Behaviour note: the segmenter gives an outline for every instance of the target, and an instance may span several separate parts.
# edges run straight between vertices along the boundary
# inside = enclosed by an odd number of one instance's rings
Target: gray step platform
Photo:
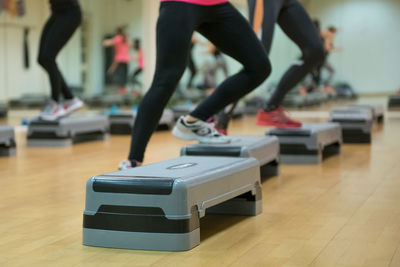
[[[128,111],[121,111],[117,114],[109,115],[110,127],[110,134],[122,135],[131,134],[136,116],[137,112],[133,110]],[[174,114],[171,109],[165,109],[159,122],[158,130],[162,130],[169,129],[173,126],[175,121]]]
[[[4,104],[1,104],[0,102],[0,118],[2,118],[7,117],[8,111],[8,106]]]
[[[249,158],[193,157],[182,157],[132,169],[93,177],[87,182],[86,193],[86,204],[83,219],[83,245],[130,249],[179,251],[189,250],[200,244],[200,218],[209,213],[216,213],[255,216],[262,212],[262,196],[259,170],[257,160]]]
[[[85,104],[90,107],[93,108],[107,108],[115,105],[116,106],[122,106],[126,104],[126,96],[122,95],[118,95],[116,94],[114,95],[102,95],[87,97],[84,100]]]
[[[382,105],[376,105],[360,104],[356,104],[358,105],[353,105],[349,107],[353,107],[357,109],[367,109],[372,111],[374,121],[378,123],[382,123],[384,120],[384,106]]]
[[[394,96],[390,96],[389,99],[388,108],[392,110],[400,110],[400,95],[392,95]]]
[[[12,127],[6,126],[1,126],[0,124],[0,157],[14,156],[16,153],[16,144],[15,139],[14,130]]]
[[[99,115],[97,116],[67,117],[53,122],[49,121],[45,121],[38,119],[31,121],[28,127],[27,139],[28,146],[51,147],[69,146],[75,143],[97,140],[104,140],[108,138],[109,122],[106,116]]]
[[[259,162],[261,177],[265,178],[279,175],[280,147],[278,138],[274,136],[237,136],[231,137],[232,139],[229,144],[200,144],[190,145],[182,148],[181,153],[182,156],[211,156],[234,157],[239,157],[246,158],[251,157],[257,159]]]
[[[255,97],[250,99],[245,102],[245,114],[252,115],[257,114],[259,110],[260,109],[264,108],[266,101],[265,99],[257,97]]]
[[[45,105],[49,98],[47,95],[43,94],[24,94],[18,99],[14,99],[9,102],[10,106],[10,107],[23,108],[41,108]]]
[[[329,121],[332,122],[338,123],[342,126],[343,143],[371,143],[372,130],[374,119],[374,114],[372,109],[366,108],[356,108],[353,106],[347,106],[345,107],[338,108],[331,111]]]
[[[267,131],[267,135],[275,136],[279,138],[280,143],[281,163],[286,164],[320,164],[324,158],[336,154],[340,154],[342,141],[342,134],[340,125],[335,123],[305,123],[301,129],[276,129]]]

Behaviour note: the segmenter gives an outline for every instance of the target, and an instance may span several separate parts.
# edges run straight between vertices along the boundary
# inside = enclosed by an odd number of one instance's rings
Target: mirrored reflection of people
[[[119,87],[116,93],[123,94],[127,94],[127,88],[128,70],[130,59],[130,51],[131,43],[128,39],[123,29],[118,27],[117,33],[113,38],[107,39],[103,41],[103,46],[108,47],[114,46],[114,58],[113,62],[108,70],[108,74],[119,73]]]
[[[38,62],[45,70],[48,74],[51,87],[51,98],[46,105],[40,115],[40,119],[53,121],[68,115],[83,106],[83,102],[78,98],[73,95],[57,65],[56,59],[58,54],[67,43],[81,23],[81,10],[78,0],[66,0],[64,1],[50,0],[51,10],[51,15],[44,26],[41,37],[39,51]],[[60,95],[63,95],[63,101],[60,100]]]
[[[135,85],[142,86],[141,82],[138,80],[138,76],[143,72],[144,66],[144,54],[140,39],[134,39],[133,44],[133,48],[135,53],[133,59],[133,60],[137,62],[137,66],[133,73],[131,77],[131,81],[132,85]]]
[[[213,55],[215,60],[215,72],[218,72],[218,70],[222,70],[224,74],[224,78],[227,78],[228,76],[228,70],[227,63],[222,53],[215,45],[210,42],[208,42],[208,50],[204,53],[208,54]]]
[[[333,26],[331,26],[325,31],[321,31],[321,36],[324,42],[325,58],[324,62],[319,72],[319,75],[321,75],[321,71],[324,70],[328,71],[328,76],[323,83],[323,85],[327,93],[333,93],[334,89],[332,86],[332,80],[335,73],[335,70],[328,60],[330,53],[335,52],[340,52],[344,49],[343,48],[334,46],[334,42],[337,32],[337,28]]]

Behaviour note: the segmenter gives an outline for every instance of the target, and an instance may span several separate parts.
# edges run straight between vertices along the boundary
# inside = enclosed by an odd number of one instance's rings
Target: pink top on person
[[[192,4],[201,5],[208,5],[206,6],[212,5],[216,5],[228,2],[230,0],[161,0],[161,2],[166,2],[170,1],[179,2],[184,2]]]
[[[144,67],[144,54],[142,49],[139,50],[138,61],[138,67],[139,69],[143,69]]]
[[[124,41],[124,37],[121,35],[117,35],[112,39],[115,49],[114,61],[120,63],[128,63],[130,60],[130,54],[129,49],[130,51],[129,43],[126,41]]]

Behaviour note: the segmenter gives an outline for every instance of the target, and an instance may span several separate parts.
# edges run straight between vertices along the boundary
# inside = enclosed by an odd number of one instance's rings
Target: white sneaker
[[[49,100],[42,112],[41,111],[40,118],[43,120],[50,121],[54,121],[66,116],[66,113],[62,105],[59,104],[53,100]]]
[[[133,168],[131,161],[127,160],[122,160],[124,161],[121,161],[118,167],[118,169],[119,171],[131,169]]]
[[[181,139],[188,140],[197,140],[201,143],[218,144],[223,144],[230,143],[230,138],[218,132],[212,125],[200,120],[192,123],[185,122],[184,116],[181,116],[176,123],[172,131],[173,135]]]
[[[63,102],[63,105],[66,115],[68,115],[77,110],[83,107],[84,104],[83,101],[76,97],[70,100],[67,100]]]

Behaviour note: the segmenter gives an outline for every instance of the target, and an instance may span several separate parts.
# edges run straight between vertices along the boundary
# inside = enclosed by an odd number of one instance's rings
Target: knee
[[[311,66],[316,66],[323,63],[325,57],[324,52],[323,46],[321,45],[314,45],[316,46],[312,46],[303,51],[305,63]]]
[[[42,67],[46,68],[50,66],[51,64],[55,63],[55,59],[45,54],[40,54],[37,61],[38,61],[38,62]]]
[[[171,94],[175,89],[183,73],[183,71],[179,69],[175,68],[170,68],[166,69],[162,69],[164,70],[162,72],[156,71],[151,88],[152,91],[156,91],[158,95],[162,96],[160,97],[165,97]]]
[[[252,69],[252,73],[251,78],[255,83],[260,84],[266,80],[269,76],[271,73],[272,69],[271,64],[267,56],[263,57],[261,57],[253,62],[254,64],[251,69]]]

